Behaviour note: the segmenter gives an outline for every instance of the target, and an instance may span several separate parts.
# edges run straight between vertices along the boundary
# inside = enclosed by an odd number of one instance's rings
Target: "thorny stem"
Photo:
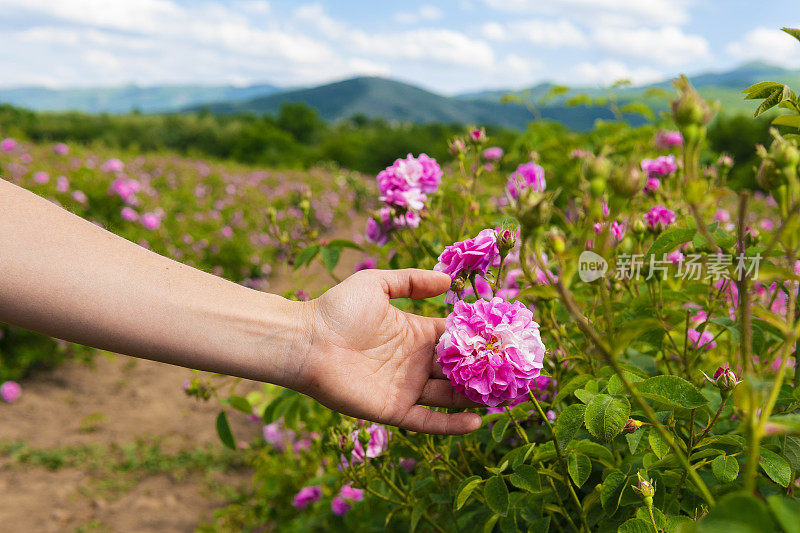
[[[704,500],[710,505],[714,505],[715,499],[704,482],[693,468],[687,457],[678,446],[670,434],[658,419],[655,412],[636,388],[630,382],[613,355],[613,353],[589,322],[587,318],[581,313],[570,292],[566,289],[560,275],[554,283],[562,299],[562,302],[581,330],[598,349],[605,360],[612,368],[627,391],[633,398],[665,441],[669,444],[672,451],[688,472],[690,477],[701,493]]]
[[[559,464],[562,468],[562,474],[564,477],[564,483],[568,488],[572,499],[578,510],[583,530],[590,531],[587,523],[584,509],[573,487],[559,442],[553,430],[553,426],[547,417],[534,393],[529,390],[529,395],[543,421],[548,428],[550,434],[552,439]]]

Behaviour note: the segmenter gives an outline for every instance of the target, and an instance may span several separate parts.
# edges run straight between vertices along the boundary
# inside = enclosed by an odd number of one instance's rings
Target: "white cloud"
[[[685,34],[682,30],[676,27],[663,27],[656,29],[645,28],[637,29],[602,27],[595,31],[592,40],[603,49],[619,56],[644,59],[669,66],[683,65],[694,61],[707,59],[711,57],[710,47],[707,41],[701,36]]]
[[[431,21],[443,18],[444,12],[438,7],[431,5],[423,5],[418,10],[410,12],[397,12],[395,15],[395,19],[399,22],[407,24],[412,24],[424,21]]]
[[[647,67],[632,69],[623,63],[615,60],[605,60],[596,63],[584,62],[577,65],[572,69],[572,73],[577,79],[577,83],[587,83],[592,84],[607,85],[619,80],[626,79],[630,80],[633,84],[637,85],[649,83],[663,79],[663,73],[651,68]]]
[[[583,31],[570,21],[565,19],[552,20],[538,19],[530,19],[526,20],[513,21],[504,25],[497,22],[487,22],[481,29],[483,36],[488,39],[499,42],[510,41],[525,41],[550,48],[560,48],[564,46],[579,46],[586,43],[586,38]]]
[[[800,67],[800,43],[791,36],[780,30],[763,27],[759,27],[745,34],[743,38],[729,44],[726,48],[726,52],[740,61],[755,60],[763,60],[771,63],[793,68]]]
[[[540,0],[483,0],[486,4],[493,8],[504,11],[538,13],[563,16],[593,24],[636,25],[643,25],[683,24],[689,20],[688,6],[689,0],[560,0],[556,2],[544,2]]]

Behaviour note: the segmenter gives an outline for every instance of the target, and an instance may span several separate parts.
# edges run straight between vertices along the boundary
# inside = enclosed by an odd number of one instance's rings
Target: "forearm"
[[[290,386],[295,380],[302,357],[295,347],[308,345],[304,328],[306,311],[303,304],[246,288],[163,257],[99,228],[35,195],[0,179],[0,320],[62,339],[133,356]]]

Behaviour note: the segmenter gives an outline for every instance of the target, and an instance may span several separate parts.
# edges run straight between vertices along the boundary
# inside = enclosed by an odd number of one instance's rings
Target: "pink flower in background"
[[[355,502],[362,501],[364,497],[364,491],[361,489],[353,488],[351,484],[347,484],[342,487],[339,494],[340,497],[346,500],[350,500]]]
[[[228,239],[232,238],[234,233],[233,229],[229,226],[225,225],[220,231],[221,235],[225,238]]]
[[[496,161],[502,158],[504,154],[503,149],[499,147],[487,147],[483,152],[483,158],[489,161]]]
[[[369,269],[373,269],[377,268],[377,261],[373,258],[367,257],[355,265],[355,271],[357,272],[363,270]]]
[[[337,496],[331,500],[331,509],[334,514],[338,516],[343,516],[351,509],[352,505],[343,499]]]
[[[626,224],[615,221],[612,221],[610,225],[610,232],[618,242],[622,241],[624,237],[626,230]]]
[[[155,230],[159,228],[161,224],[161,217],[155,213],[149,212],[141,215],[141,222],[142,226],[149,230]]]
[[[716,347],[716,342],[713,340],[714,336],[710,331],[706,330],[701,333],[697,330],[692,328],[687,331],[687,337],[695,349],[701,348],[707,351]]]
[[[301,289],[298,289],[295,293],[295,297],[300,301],[307,301],[309,300],[309,296],[307,292]]]
[[[647,193],[652,193],[660,189],[661,182],[658,178],[654,177],[649,177],[651,178],[647,178],[643,191]]]
[[[16,140],[12,138],[4,138],[0,143],[0,150],[7,152],[14,150],[18,144]]]
[[[490,229],[484,229],[476,237],[447,246],[440,256],[434,270],[446,273],[453,279],[462,276],[468,276],[473,273],[485,275],[487,270],[497,257],[499,253],[496,230]],[[445,300],[449,303],[455,303],[458,296],[453,291],[449,291]]]
[[[684,255],[681,251],[677,250],[675,250],[667,255],[667,259],[673,264],[677,264],[681,263],[684,259]]]
[[[317,485],[318,486],[310,486],[302,488],[293,499],[292,505],[299,509],[305,509],[308,505],[317,501],[322,498],[322,491],[321,487]]]
[[[536,192],[542,192],[546,189],[545,173],[543,168],[534,162],[530,162],[519,165],[514,173],[510,177],[508,181],[508,191],[512,198],[517,198],[529,189]]]
[[[56,179],[56,187],[57,191],[61,193],[65,193],[69,192],[70,187],[68,178],[65,176],[58,176]]]
[[[122,219],[131,222],[138,220],[139,216],[137,212],[132,208],[128,206],[124,206],[121,210],[120,214]]]
[[[401,458],[399,461],[400,466],[404,468],[408,473],[412,472],[415,468],[418,462],[415,458]]]
[[[641,167],[642,171],[646,172],[648,178],[668,176],[677,170],[677,165],[674,155],[669,155],[667,156],[661,156],[655,159],[643,159],[641,162]]]
[[[0,399],[7,403],[12,403],[18,400],[22,392],[21,387],[17,382],[11,381],[5,381],[0,387]]]
[[[56,143],[53,148],[54,153],[58,155],[64,156],[68,154],[69,152],[69,146],[64,143]]]
[[[645,221],[654,229],[663,229],[675,222],[675,213],[665,207],[659,205],[652,208],[649,212],[644,215]]]
[[[534,322],[532,312],[520,302],[508,302],[496,297],[489,301],[480,299],[474,303],[457,302],[452,313],[445,319],[446,330],[436,347],[437,361],[457,391],[472,400],[493,407],[510,400],[514,400],[531,387],[538,376],[543,365],[545,347],[540,338],[538,323]]]
[[[50,178],[49,174],[47,172],[43,171],[39,171],[35,173],[34,172],[33,179],[34,181],[39,184],[45,184],[49,182]]]
[[[112,182],[109,190],[109,194],[116,194],[126,203],[133,203],[135,196],[140,190],[141,187],[138,181],[122,176]]]
[[[410,154],[404,159],[397,159],[393,164],[378,174],[377,179],[382,201],[389,205],[419,210],[423,208],[428,194],[437,191],[443,173],[437,162],[425,154],[421,154],[415,158]]]
[[[683,137],[679,131],[670,131],[662,130],[657,133],[655,139],[655,144],[658,150],[664,150],[672,147],[683,146]]]
[[[375,458],[379,456],[387,450],[390,437],[390,434],[386,427],[380,424],[372,424],[366,428],[370,436],[366,451],[363,447],[358,438],[358,430],[353,431],[350,436],[351,440],[354,444],[354,448],[351,454],[351,460],[353,464],[364,462],[366,458]]]
[[[384,226],[373,218],[369,218],[367,222],[365,235],[367,240],[376,244],[379,246],[384,246],[388,241],[388,232]]]
[[[103,163],[100,168],[104,172],[122,172],[124,169],[124,164],[121,160],[116,158],[112,158]]]
[[[72,196],[73,200],[81,204],[85,204],[88,202],[88,198],[85,193],[79,190],[74,190],[71,196]]]

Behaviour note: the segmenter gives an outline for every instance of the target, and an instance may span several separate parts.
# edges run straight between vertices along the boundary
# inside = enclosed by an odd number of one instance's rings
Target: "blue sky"
[[[576,85],[599,85],[626,77],[640,84],[683,73],[724,70],[749,60],[760,59],[784,66],[800,69],[800,44],[778,30],[782,26],[800,26],[800,4],[795,0],[771,0],[758,4],[739,0],[465,0],[387,2],[258,0],[208,1],[162,0],[0,0],[0,86],[44,85],[54,87],[176,84],[271,83],[283,86],[311,85],[363,74],[393,77],[447,94],[491,88],[521,88],[546,80]]]

